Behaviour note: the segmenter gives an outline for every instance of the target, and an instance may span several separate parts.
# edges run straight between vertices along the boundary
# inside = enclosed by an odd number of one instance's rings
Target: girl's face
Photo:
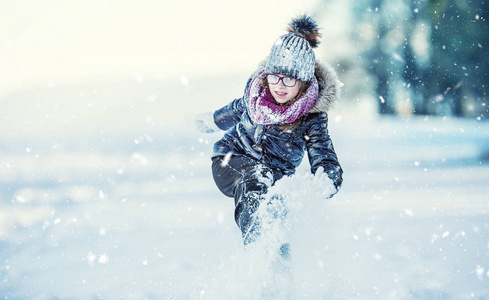
[[[277,103],[283,105],[288,103],[298,95],[302,83],[298,80],[296,80],[295,85],[291,87],[284,84],[284,78],[287,78],[287,76],[273,74],[272,76],[279,76],[278,83],[273,84],[269,82],[276,82],[277,79],[271,78],[268,79],[268,84],[270,92]],[[290,82],[290,78],[286,81],[288,85],[290,85],[289,80]]]

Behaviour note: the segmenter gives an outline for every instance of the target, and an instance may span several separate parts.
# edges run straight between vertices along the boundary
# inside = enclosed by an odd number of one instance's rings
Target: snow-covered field
[[[239,95],[245,78],[219,78],[206,81],[183,77],[171,82],[162,80],[122,82],[85,86],[50,87],[12,94],[0,100],[0,296],[4,299],[245,299],[260,294],[263,262],[241,248],[240,233],[233,221],[233,200],[220,195],[211,178],[209,152],[219,134],[207,135],[195,133],[189,122],[193,113],[217,108]],[[483,158],[489,151],[489,122],[438,117],[378,118],[365,113],[367,106],[342,103],[330,115],[330,132],[345,173],[342,191],[331,200],[317,200],[307,187],[307,160],[289,186],[303,189],[303,197],[298,197],[290,226],[292,287],[290,293],[292,299],[489,299],[489,160]]]

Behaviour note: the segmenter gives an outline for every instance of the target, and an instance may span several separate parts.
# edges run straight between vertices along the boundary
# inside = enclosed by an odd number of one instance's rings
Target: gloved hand
[[[194,123],[195,126],[197,131],[204,133],[213,133],[221,130],[220,129],[215,123],[214,120],[214,113],[212,112],[204,112],[206,113],[201,113],[196,116]]]
[[[318,194],[321,198],[328,199],[334,196],[338,191],[332,179],[328,177],[328,174],[324,172],[324,168],[323,167],[319,167],[316,171],[312,181],[313,181],[313,188],[317,190]]]

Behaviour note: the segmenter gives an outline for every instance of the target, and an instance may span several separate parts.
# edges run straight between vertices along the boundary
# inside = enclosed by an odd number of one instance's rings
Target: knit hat
[[[319,43],[318,39],[320,35],[318,31],[319,29],[315,21],[306,14],[300,17],[292,20],[289,24],[288,33],[279,37],[272,47],[266,63],[265,72],[293,77],[301,80],[305,82],[311,81],[314,75],[315,63],[315,55],[313,50]]]

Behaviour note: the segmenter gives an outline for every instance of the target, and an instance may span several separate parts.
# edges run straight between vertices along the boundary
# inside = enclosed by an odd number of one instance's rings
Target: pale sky
[[[225,73],[236,73],[253,70],[258,62],[266,56],[274,40],[284,33],[287,24],[291,18],[308,11],[321,2],[317,0],[294,1],[222,0],[145,0],[131,1],[109,0],[90,1],[84,0],[17,0],[19,1],[0,1],[0,96],[12,91],[24,88],[85,81],[125,78],[138,74],[146,76],[179,76],[188,74]]]

